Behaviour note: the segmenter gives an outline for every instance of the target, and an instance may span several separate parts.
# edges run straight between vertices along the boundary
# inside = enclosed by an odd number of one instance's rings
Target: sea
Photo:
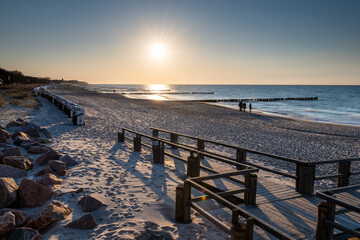
[[[227,102],[228,99],[291,98],[308,98],[317,97],[318,100],[309,101],[285,100],[267,102],[247,100],[247,105],[251,104],[254,112],[258,112],[272,115],[330,123],[360,126],[360,85],[352,86],[316,85],[169,85],[161,84],[139,85],[114,85],[96,84],[87,86],[87,89],[110,94],[120,94],[127,97],[152,100],[157,101],[165,101],[210,100],[218,100],[215,104],[234,109],[238,109],[238,102]]]

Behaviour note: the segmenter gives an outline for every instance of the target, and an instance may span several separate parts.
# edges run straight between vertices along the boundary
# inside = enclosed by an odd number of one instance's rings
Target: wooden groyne
[[[248,102],[249,101],[253,102],[257,101],[264,102],[283,101],[313,101],[318,100],[318,97],[312,97],[294,98],[288,97],[286,98],[260,98],[236,99],[214,99],[196,100],[192,100],[190,101],[207,102],[237,102],[244,101]]]

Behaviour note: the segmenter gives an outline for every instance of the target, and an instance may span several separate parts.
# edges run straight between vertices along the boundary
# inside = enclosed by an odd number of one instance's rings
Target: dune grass
[[[28,85],[11,85],[1,86],[0,89],[0,107],[4,106],[8,103],[12,105],[29,108],[32,109],[37,109],[40,105],[40,103],[36,96],[32,93],[32,89],[38,85],[30,84]]]

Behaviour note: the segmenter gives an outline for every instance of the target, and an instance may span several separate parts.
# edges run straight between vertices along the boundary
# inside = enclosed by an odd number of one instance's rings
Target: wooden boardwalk
[[[259,178],[257,186],[257,205],[255,206],[239,204],[239,207],[245,210],[278,228],[296,239],[314,239],[316,230],[317,213],[318,211],[317,206],[318,202],[322,202],[323,200],[314,195],[299,194],[293,187],[283,184],[278,184],[266,179]],[[354,213],[349,213],[336,216],[336,221],[354,229],[360,228],[360,214]],[[339,194],[337,198],[341,199],[359,206],[360,204],[360,190],[353,190],[345,193]],[[222,219],[229,221],[231,218],[230,212],[225,209],[214,209],[210,212]],[[254,230],[255,232],[254,239],[277,239],[256,226]],[[225,183],[226,186],[233,185],[229,183]]]

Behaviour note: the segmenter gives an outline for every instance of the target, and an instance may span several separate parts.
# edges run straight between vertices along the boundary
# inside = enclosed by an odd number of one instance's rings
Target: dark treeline
[[[65,80],[61,79],[61,80],[56,79],[52,80],[51,79],[50,77],[40,77],[26,76],[21,72],[17,70],[11,71],[0,68],[0,84],[8,85],[11,84],[58,84],[62,83],[73,84],[88,84],[85,82],[83,82],[75,80]]]

